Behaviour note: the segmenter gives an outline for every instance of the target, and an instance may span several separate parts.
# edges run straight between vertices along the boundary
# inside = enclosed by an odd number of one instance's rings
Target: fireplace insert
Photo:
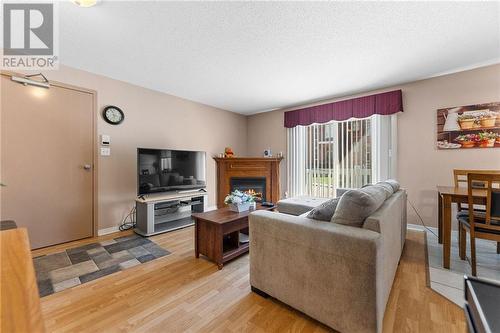
[[[256,202],[262,202],[266,201],[266,177],[232,177],[230,180],[230,185],[231,191],[238,190],[242,192],[250,194],[256,197]]]

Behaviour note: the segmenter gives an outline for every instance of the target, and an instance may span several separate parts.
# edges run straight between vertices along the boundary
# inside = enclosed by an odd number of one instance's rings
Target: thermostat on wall
[[[101,135],[101,145],[105,146],[109,146],[110,144],[110,136],[108,135],[103,135],[105,134]]]

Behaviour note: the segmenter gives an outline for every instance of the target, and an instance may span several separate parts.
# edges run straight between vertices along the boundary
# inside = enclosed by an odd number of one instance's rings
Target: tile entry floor
[[[417,225],[409,225],[408,228],[412,229],[425,230],[427,237],[427,242],[430,284],[432,289],[449,299],[461,307],[464,305],[464,274],[471,275],[471,269],[468,261],[460,259],[458,249],[458,231],[452,231],[452,240],[450,269],[444,269],[442,265],[442,244],[439,244],[437,236],[438,232],[437,228],[430,228],[427,230],[421,226]],[[496,242],[480,239],[476,239],[477,277],[496,281],[500,283],[500,254],[496,254]],[[470,249],[469,240],[467,237],[467,256],[470,256]]]
[[[168,255],[171,253],[150,240],[134,234],[100,242],[88,244],[79,247],[67,249],[65,251],[47,255],[40,256],[33,259],[36,273],[39,291],[41,297],[81,284],[88,282],[124,269]]]

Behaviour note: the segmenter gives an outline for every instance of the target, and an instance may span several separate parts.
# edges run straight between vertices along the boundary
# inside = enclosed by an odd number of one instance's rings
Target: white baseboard
[[[416,230],[425,231],[425,228],[423,226],[415,224],[407,224],[407,229],[410,230]]]
[[[422,226],[423,225],[411,224],[407,224],[407,229],[411,230],[415,230],[426,231],[426,228],[426,227]],[[438,229],[434,227],[427,227],[427,228],[428,229],[436,233],[438,232]]]
[[[117,232],[119,231],[119,226],[114,226],[112,227],[101,229],[98,230],[98,236],[101,236]]]

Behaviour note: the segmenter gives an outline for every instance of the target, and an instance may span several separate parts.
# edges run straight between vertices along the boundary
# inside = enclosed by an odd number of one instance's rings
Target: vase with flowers
[[[248,211],[250,207],[255,207],[255,197],[247,193],[242,192],[238,190],[235,190],[225,197],[224,203],[228,206],[231,211],[237,212],[241,212]]]

